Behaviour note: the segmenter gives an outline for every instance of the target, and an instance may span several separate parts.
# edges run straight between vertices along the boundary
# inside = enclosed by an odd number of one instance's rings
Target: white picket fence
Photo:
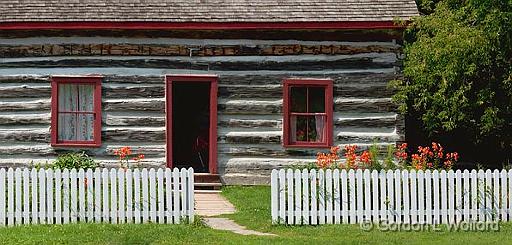
[[[272,170],[271,179],[271,207],[272,223],[277,224],[328,224],[372,222],[378,222],[424,224],[432,224],[483,221],[505,221],[512,220],[512,171],[498,170],[430,171],[398,170],[392,171],[348,170],[283,170]]]
[[[91,170],[52,170],[20,168],[14,169],[0,169],[0,225],[37,224],[61,224],[82,222],[129,223],[141,223],[145,222],[164,223],[179,223],[183,221],[193,222],[194,216],[194,169],[141,169],[99,169]]]

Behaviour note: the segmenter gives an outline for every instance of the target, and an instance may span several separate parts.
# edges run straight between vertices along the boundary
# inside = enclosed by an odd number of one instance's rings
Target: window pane
[[[81,85],[76,85],[78,86],[79,96],[78,100],[79,102],[78,110],[81,111],[88,111],[90,112],[94,110],[94,85],[90,84],[79,84]]]
[[[290,100],[290,111],[293,112],[307,112],[307,88],[305,87],[291,87]]]
[[[290,143],[303,142],[325,142],[326,137],[326,116],[322,115],[318,115],[314,116],[290,116]]]
[[[72,84],[63,83],[58,85],[58,103],[59,107],[58,110],[61,111],[75,111],[78,109],[77,104],[78,91],[76,85]]]
[[[79,114],[78,117],[78,132],[77,139],[75,140],[82,141],[93,141],[94,129],[94,115],[88,114]]]
[[[76,114],[59,114],[58,119],[58,140],[63,140],[67,141],[72,140],[76,140],[76,126],[75,128],[76,122]]]
[[[312,113],[321,112],[325,112],[325,88],[323,87],[309,87],[309,112],[314,112]]]

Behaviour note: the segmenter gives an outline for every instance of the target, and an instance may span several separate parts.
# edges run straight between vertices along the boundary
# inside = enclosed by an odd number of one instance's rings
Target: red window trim
[[[168,168],[173,168],[173,143],[172,138],[173,134],[172,130],[173,126],[173,122],[172,118],[173,114],[172,107],[173,107],[172,88],[174,82],[189,82],[210,83],[210,104],[209,145],[209,173],[213,174],[217,174],[217,103],[218,81],[218,76],[210,74],[170,74],[165,77],[166,117],[166,164]]]
[[[51,79],[51,146],[56,147],[101,147],[101,127],[102,123],[101,96],[101,82],[103,77],[99,76],[52,76]],[[94,141],[59,141],[58,138],[58,89],[58,85],[63,83],[82,83],[93,84],[95,85],[94,96],[94,111],[90,112],[82,112],[80,113],[89,114],[94,113],[96,116],[94,122]]]
[[[292,79],[284,79],[283,82],[283,146],[286,147],[319,148],[327,148],[332,145],[333,137],[333,81],[330,79],[314,79],[306,78],[302,79],[298,78]],[[294,86],[320,86],[325,87],[325,113],[321,113],[322,115],[326,115],[326,129],[327,133],[325,142],[320,143],[312,142],[307,142],[291,143],[289,138],[290,134],[289,129],[290,131],[289,118],[292,113],[289,111],[290,105],[290,88]]]

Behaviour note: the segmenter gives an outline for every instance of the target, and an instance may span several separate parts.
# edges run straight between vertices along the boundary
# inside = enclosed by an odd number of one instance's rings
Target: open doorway
[[[216,118],[217,109],[216,97],[217,90],[216,77],[212,76],[167,76],[167,83],[167,157],[168,167],[172,167],[187,168],[192,167],[196,173],[216,173],[216,145],[217,141],[216,128]]]

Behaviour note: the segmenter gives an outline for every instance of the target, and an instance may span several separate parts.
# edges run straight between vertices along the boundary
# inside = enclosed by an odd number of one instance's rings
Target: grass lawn
[[[132,225],[85,224],[65,225],[43,225],[0,228],[0,244],[49,244],[61,243],[112,244],[266,244],[271,243],[292,244],[314,244],[319,243],[348,244],[448,244],[512,244],[512,224],[502,224],[499,232],[455,232],[441,231],[419,232],[383,232],[375,230],[368,232],[363,231],[356,225],[292,226],[271,226],[270,221],[270,187],[225,187],[223,194],[237,207],[238,213],[231,215],[224,215],[239,223],[255,230],[277,234],[279,237],[263,237],[238,235],[228,232],[213,230],[200,224],[182,225],[160,225],[156,224]]]

